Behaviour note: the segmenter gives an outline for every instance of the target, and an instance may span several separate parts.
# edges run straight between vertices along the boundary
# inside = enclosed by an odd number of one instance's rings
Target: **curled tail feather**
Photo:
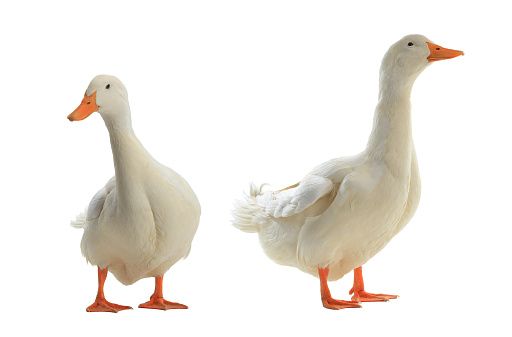
[[[83,212],[78,215],[77,215],[75,220],[71,220],[70,224],[73,228],[82,229],[84,226],[86,222],[87,208]]]
[[[250,190],[249,194],[244,193],[244,199],[235,201],[235,207],[232,213],[234,219],[232,222],[233,226],[245,232],[252,233],[259,232],[265,216],[257,202],[257,197],[262,195],[262,189],[267,184],[262,184],[259,188],[251,182],[250,186]]]

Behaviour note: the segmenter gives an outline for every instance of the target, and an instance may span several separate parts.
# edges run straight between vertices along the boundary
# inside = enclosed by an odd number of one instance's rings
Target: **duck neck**
[[[410,97],[415,78],[411,78],[406,76],[400,76],[394,72],[390,75],[385,71],[381,71],[379,99],[375,112],[373,127],[368,143],[366,151],[367,155],[374,161],[382,163],[389,167],[392,172],[401,173],[409,172],[412,151],[414,146],[412,138],[411,111]]]
[[[136,136],[132,127],[129,107],[126,107],[124,113],[116,113],[116,118],[110,118],[107,116],[103,116],[107,128],[109,132],[115,170],[117,194],[120,203],[129,203],[128,197],[136,195],[142,183],[141,179],[143,171],[148,165],[151,158]]]

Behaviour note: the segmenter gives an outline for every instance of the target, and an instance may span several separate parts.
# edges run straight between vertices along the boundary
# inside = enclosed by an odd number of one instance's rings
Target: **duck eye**
[[[409,41],[408,46],[413,46],[414,45],[411,41],[410,43]]]
[[[108,89],[110,88],[110,84],[107,84],[105,88]]]

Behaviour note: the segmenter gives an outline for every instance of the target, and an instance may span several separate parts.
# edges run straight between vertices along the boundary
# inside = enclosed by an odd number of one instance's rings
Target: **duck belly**
[[[314,207],[310,207],[298,214],[289,217],[275,218],[262,214],[258,217],[267,220],[261,224],[259,232],[259,238],[260,244],[267,256],[276,263],[282,265],[296,267],[300,269],[298,262],[298,248],[299,236],[303,227],[308,221],[308,219],[314,219],[327,210],[335,198],[335,194],[324,197],[318,200]]]
[[[96,265],[102,269],[107,268],[123,284],[128,285],[133,283],[142,278],[150,262],[155,250],[153,239],[155,230],[148,226],[134,226],[135,223],[146,223],[153,220],[149,215],[144,217],[139,213],[134,220],[127,217],[111,217],[107,216],[105,211],[96,221],[86,223],[81,244],[82,253],[91,264]]]
[[[102,268],[108,267],[110,272],[123,284],[130,285],[143,278],[161,276],[178,261],[186,257],[190,251],[192,240],[198,227],[200,211],[195,203],[166,203],[161,200],[157,203],[141,202],[129,211],[118,211],[110,213],[107,208],[95,222],[86,223],[81,245],[83,254],[89,262]]]
[[[388,212],[388,216],[382,219],[379,224],[378,219],[374,219],[373,225],[368,221],[362,226],[367,234],[366,238],[360,240],[360,244],[355,246],[349,245],[350,249],[345,253],[343,258],[336,265],[333,277],[341,278],[344,275],[354,269],[364,264],[386,246],[394,236],[398,234],[409,222],[412,218],[419,204],[421,193],[421,184],[416,158],[413,159],[410,182],[407,186],[406,197],[406,202],[403,204],[396,202],[391,205],[395,207],[395,212]]]
[[[413,150],[411,163],[410,178],[398,180],[394,179],[388,179],[383,193],[378,193],[373,201],[374,205],[380,205],[380,209],[374,212],[373,208],[368,208],[367,217],[361,212],[364,208],[358,210],[360,218],[357,226],[347,227],[340,247],[347,247],[342,250],[342,258],[331,266],[329,280],[337,280],[352,270],[361,266],[383,249],[391,240],[395,236],[407,225],[414,215],[418,207],[421,195],[421,183],[416,154]]]
[[[298,238],[298,268],[317,277],[317,267],[330,268],[329,280],[336,280],[352,270],[364,264],[372,257],[385,247],[406,223],[402,219],[407,207],[409,196],[409,176],[405,179],[397,179],[391,175],[383,175],[377,184],[373,185],[370,190],[359,187],[357,180],[347,181],[347,185],[341,190],[331,206],[321,216],[307,220]]]

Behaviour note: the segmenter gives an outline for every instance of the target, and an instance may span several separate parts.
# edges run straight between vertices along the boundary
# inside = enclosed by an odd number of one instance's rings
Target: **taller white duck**
[[[233,225],[246,232],[257,232],[264,251],[276,263],[294,267],[320,278],[321,296],[323,306],[330,309],[340,309],[350,307],[361,307],[357,302],[374,301],[385,301],[398,296],[366,293],[364,289],[361,266],[382,249],[409,221],[415,213],[420,197],[420,178],[412,136],[410,94],[416,78],[431,62],[456,57],[464,52],[439,47],[422,35],[408,35],[392,45],[384,56],[380,70],[380,87],[373,128],[366,149],[358,155],[334,159],[316,167],[297,184],[278,191],[263,192],[252,184],[246,199],[236,202]],[[353,302],[332,299],[326,280],[338,280],[354,268]]]
[[[149,302],[143,303],[139,307],[157,309],[186,309],[188,306],[167,301],[163,298],[162,285],[164,273],[179,260],[186,258],[190,251],[192,241],[198,227],[200,214],[200,205],[196,196],[187,182],[177,173],[161,164],[150,155],[137,138],[133,130],[127,92],[125,86],[115,76],[99,75],[91,81],[79,107],[67,117],[71,121],[83,120],[96,111],[101,115],[109,132],[115,170],[115,176],[92,198],[85,215],[80,215],[72,225],[79,228],[85,228],[80,248],[87,261],[98,266],[98,292],[96,301],[86,310],[115,312],[132,308],[107,302],[102,291],[105,279],[109,270],[122,284],[129,285],[142,278],[155,277],[155,291]]]

